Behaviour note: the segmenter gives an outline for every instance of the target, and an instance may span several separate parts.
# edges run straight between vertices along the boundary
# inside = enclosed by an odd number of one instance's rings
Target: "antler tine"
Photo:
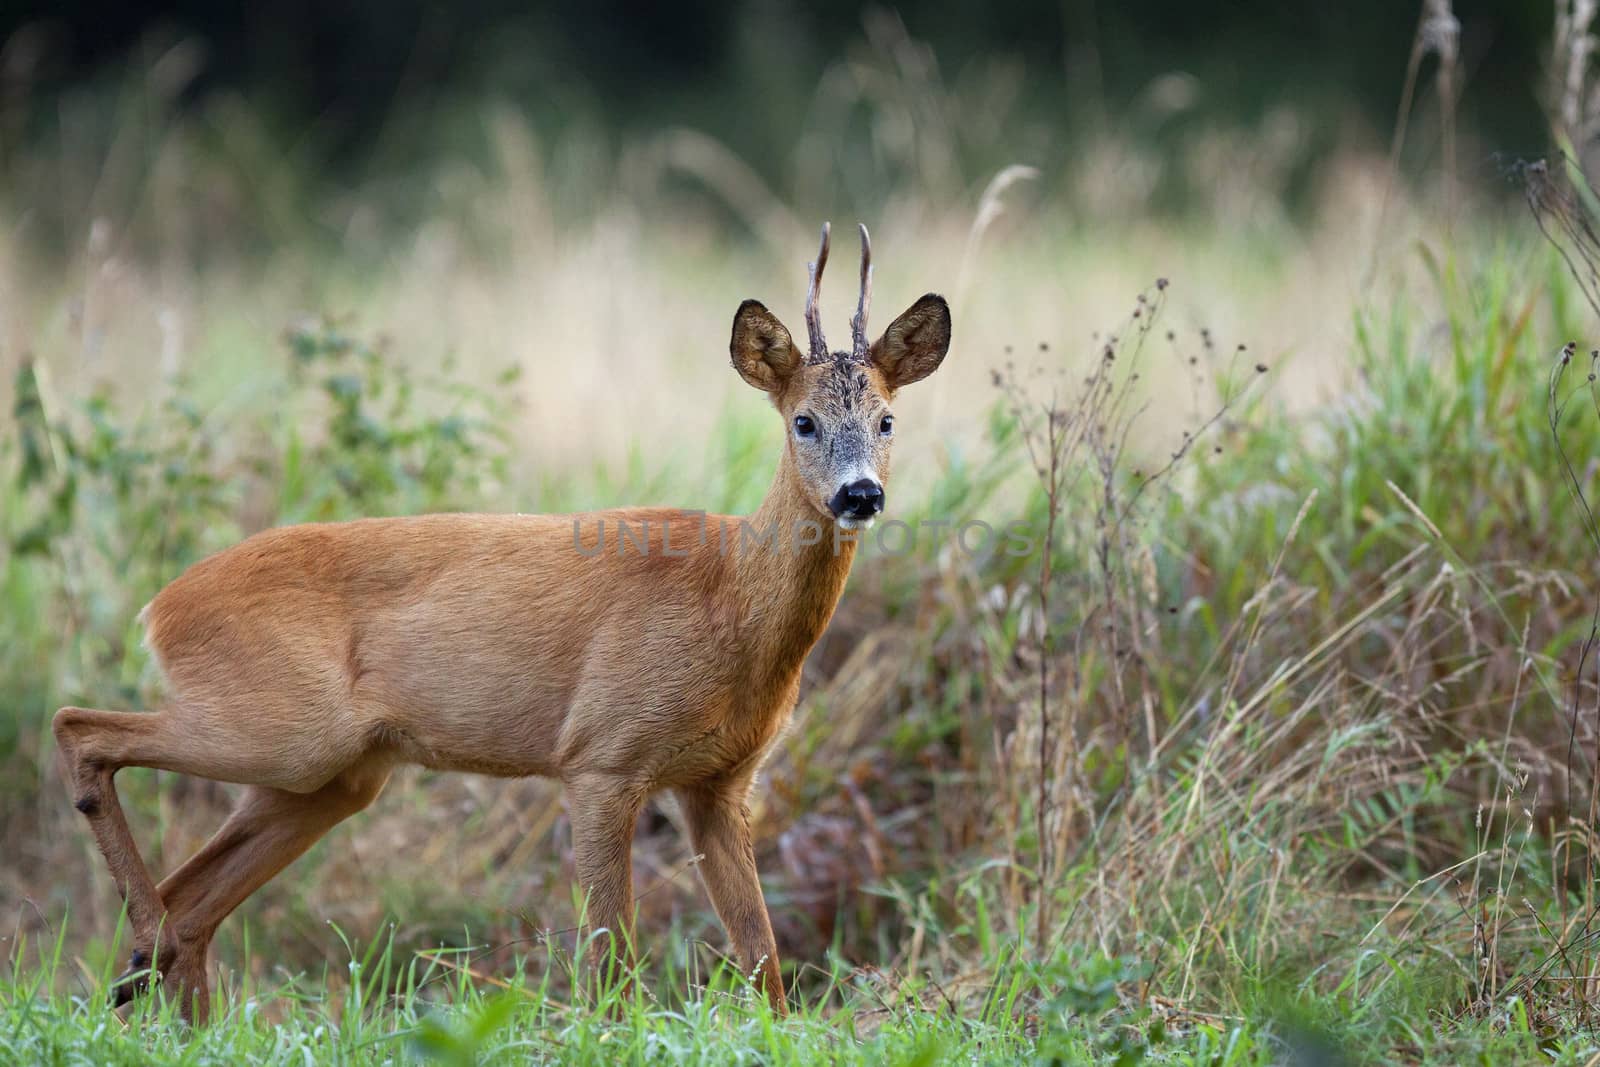
[[[864,363],[868,358],[870,346],[867,335],[866,328],[871,296],[871,275],[872,271],[870,238],[866,225],[858,223],[861,240],[860,290],[857,309],[851,323],[853,348],[853,359]]]
[[[822,328],[818,303],[820,282],[827,261],[830,244],[830,223],[824,222],[821,229],[821,241],[818,255],[815,261],[808,264],[810,280],[805,308],[805,317],[809,338],[810,358],[813,362],[826,359],[829,355]]]

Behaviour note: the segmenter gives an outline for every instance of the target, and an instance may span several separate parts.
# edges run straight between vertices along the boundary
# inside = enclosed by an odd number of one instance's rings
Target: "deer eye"
[[[881,419],[879,429],[882,436],[890,436],[893,431],[894,420],[892,415],[886,415]]]
[[[795,430],[798,435],[802,437],[811,437],[815,435],[816,431],[815,423],[811,417],[804,415],[800,415],[795,418],[794,423]]]

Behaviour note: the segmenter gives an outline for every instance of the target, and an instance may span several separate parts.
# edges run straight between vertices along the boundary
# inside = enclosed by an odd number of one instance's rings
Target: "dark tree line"
[[[315,124],[330,141],[332,157],[358,152],[407,106],[490,90],[537,111],[574,112],[624,130],[632,123],[691,120],[758,156],[763,145],[742,145],[738,101],[760,93],[788,94],[799,108],[829,60],[862,38],[861,0],[829,0],[801,5],[694,0],[536,4],[511,0],[280,0],[270,4],[197,0],[144,4],[104,0],[12,0],[0,6],[0,41],[28,31],[27,76],[35,100],[61,88],[114,78],[137,60],[141,46],[185,37],[203,45],[203,62],[185,97],[190,104],[222,89],[245,92],[288,124]],[[1338,3],[1272,0],[1196,3],[1191,0],[935,0],[897,5],[912,35],[931,44],[949,75],[974,57],[1005,53],[1026,63],[1030,106],[1044,113],[1067,109],[1091,94],[1114,108],[1163,70],[1183,69],[1203,79],[1211,105],[1248,115],[1286,97],[1334,104],[1387,128],[1396,105],[1418,12],[1413,0],[1344,0]],[[1536,89],[1552,13],[1548,2],[1457,1],[1466,79],[1464,117],[1510,151],[1540,152]]]

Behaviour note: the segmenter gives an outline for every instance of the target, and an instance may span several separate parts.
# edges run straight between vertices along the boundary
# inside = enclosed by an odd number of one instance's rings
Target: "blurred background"
[[[116,920],[115,892],[52,767],[47,717],[56,706],[148,707],[160,690],[132,619],[144,601],[192,560],[273,523],[438,509],[555,510],[636,502],[747,510],[762,497],[783,429],[727,366],[726,335],[738,302],[756,296],[796,330],[819,222],[872,227],[878,327],[926,290],[950,297],[956,337],[945,369],[901,399],[893,506],[900,516],[1065,516],[1058,563],[966,561],[928,546],[909,561],[863,560],[809,671],[794,731],[755,800],[762,866],[786,958],[802,965],[837,958],[941,975],[953,997],[995,958],[970,909],[1021,940],[1044,909],[1070,952],[1146,958],[1137,989],[1198,1010],[1239,1010],[1238,960],[1265,971],[1356,944],[1408,883],[1478,848],[1485,802],[1537,814],[1544,866],[1498,855],[1540,902],[1566,901],[1550,859],[1589,774],[1565,754],[1594,730],[1565,712],[1564,658],[1581,637],[1593,560],[1572,522],[1543,407],[1548,354],[1593,326],[1580,291],[1528,212],[1528,164],[1558,149],[1582,172],[1597,127],[1589,4],[1542,2],[1148,2],[521,4],[500,2],[223,5],[10,1],[0,18],[0,633],[0,913],[37,937],[64,930],[69,975],[99,973]],[[560,796],[549,785],[406,773],[376,805],[250,902],[217,942],[224,966],[273,977],[343,954],[326,920],[360,939],[497,946],[481,966],[503,974],[532,933],[571,925],[570,854]],[[645,928],[687,970],[722,943],[667,810],[651,810],[637,849]],[[122,786],[154,870],[168,870],[206,838],[228,807],[230,787],[132,771]],[[1087,426],[1126,426],[1124,452],[1087,433],[1085,486],[1040,493],[1029,421],[1112,364],[1121,401],[1086,401]],[[1390,949],[1439,967],[1457,1008],[1485,988],[1470,913],[1429,895]],[[839,266],[822,291],[829,334],[842,338],[855,290]],[[1538,924],[1507,921],[1506,973],[1541,958]],[[1424,912],[1476,945],[1441,963]],[[1307,980],[1368,988],[1353,957]],[[1213,933],[1235,919],[1261,940],[1223,951]],[[1057,702],[1036,700],[1041,663],[1060,667]],[[1281,808],[1253,788],[1270,773]]]
[[[1269,3],[1123,5],[1073,0],[994,7],[740,4],[535,6],[506,4],[176,5],[10,4],[5,15],[0,140],[5,359],[33,351],[71,391],[118,374],[102,361],[148,360],[146,382],[229,355],[228,382],[262,359],[277,328],[295,312],[352,312],[431,359],[448,348],[475,366],[511,362],[537,373],[529,424],[547,427],[536,456],[562,462],[579,449],[612,458],[662,390],[694,374],[700,400],[673,413],[688,438],[700,433],[736,383],[707,371],[738,300],[756,294],[795,320],[819,221],[868,221],[881,244],[880,308],[940,289],[960,304],[957,340],[1025,341],[1069,325],[1082,338],[1159,273],[1179,280],[1190,313],[1296,360],[1310,383],[1347,337],[1346,295],[1373,282],[1378,252],[1409,240],[1421,216],[1402,207],[1420,195],[1442,217],[1450,189],[1409,180],[1448,173],[1478,213],[1514,196],[1514,164],[1542,154],[1551,12],[1546,4],[1466,4],[1454,12],[1448,79],[1411,6],[1371,1],[1324,10]],[[955,432],[941,405],[983,377],[976,352],[932,389],[942,434]],[[636,388],[618,392],[600,360],[623,361]],[[592,429],[578,441],[563,420],[576,409]]]

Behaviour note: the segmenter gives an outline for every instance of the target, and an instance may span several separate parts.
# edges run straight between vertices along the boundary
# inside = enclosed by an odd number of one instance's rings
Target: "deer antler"
[[[809,360],[817,363],[828,358],[829,354],[822,328],[818,303],[820,282],[828,257],[830,242],[830,223],[824,222],[821,229],[821,242],[817,259],[808,265],[810,280],[805,308],[805,317],[809,339]]]
[[[861,240],[860,290],[857,310],[851,322],[854,361],[866,362],[869,355],[870,343],[867,336],[866,327],[871,295],[871,275],[872,269],[870,239],[866,225],[858,223]]]

